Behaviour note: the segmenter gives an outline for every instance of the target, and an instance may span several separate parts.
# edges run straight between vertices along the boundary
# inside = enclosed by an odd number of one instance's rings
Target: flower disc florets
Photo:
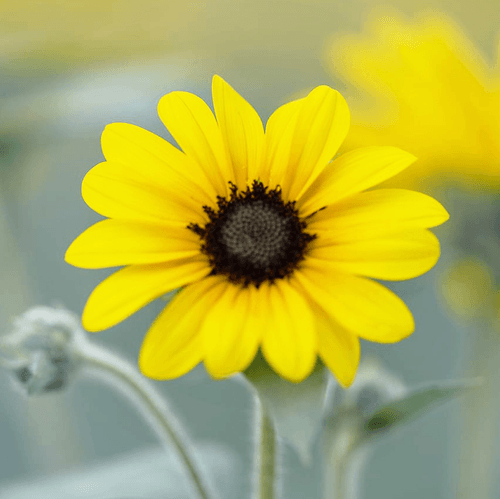
[[[221,274],[227,275],[230,281],[248,286],[251,282],[257,287],[266,280],[271,281],[289,275],[303,258],[307,244],[316,237],[305,232],[306,222],[300,219],[294,202],[283,202],[280,186],[270,190],[259,181],[255,179],[252,186],[241,192],[231,183],[231,193],[229,199],[218,196],[217,201],[218,211],[206,206],[203,207],[210,220],[204,227],[192,223],[187,227],[198,234],[202,240],[201,251],[209,256],[214,275]]]

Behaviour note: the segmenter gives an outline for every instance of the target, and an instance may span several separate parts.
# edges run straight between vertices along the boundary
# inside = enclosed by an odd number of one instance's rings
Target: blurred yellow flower
[[[497,66],[490,68],[478,51],[455,24],[443,14],[433,13],[409,20],[397,15],[378,15],[369,22],[365,33],[336,37],[328,47],[328,61],[330,68],[356,87],[352,92],[354,99],[350,104],[353,117],[353,125],[344,145],[345,150],[361,145],[392,144],[409,151],[419,158],[418,164],[397,177],[391,185],[417,186],[421,183],[439,183],[445,180],[459,180],[473,190],[482,185],[500,186],[500,74]]]
[[[484,317],[488,311],[496,310],[497,304],[497,293],[494,286],[491,269],[479,259],[466,259],[458,262],[439,275],[439,287],[443,298],[447,306],[458,318],[467,320],[479,317]]]
[[[327,86],[318,86],[305,97],[281,106],[270,116],[265,129],[255,109],[221,78],[215,75],[212,86],[214,113],[202,99],[188,92],[171,92],[160,99],[158,114],[182,150],[140,127],[122,123],[109,124],[102,134],[102,148],[106,161],[95,166],[83,179],[82,194],[88,205],[106,218],[80,234],[66,251],[66,261],[82,268],[102,268],[126,265],[95,287],[84,308],[82,323],[91,332],[111,327],[170,290],[184,286],[149,329],[141,350],[139,364],[144,375],[161,380],[181,376],[203,361],[210,375],[218,379],[246,369],[260,348],[270,366],[284,378],[298,383],[310,374],[319,355],[344,387],[352,383],[360,357],[359,338],[382,343],[397,342],[413,332],[413,316],[400,298],[373,279],[404,280],[423,274],[435,264],[440,252],[438,239],[427,229],[445,222],[449,214],[435,199],[420,193],[399,189],[367,190],[408,167],[416,157],[395,147],[364,147],[332,159],[347,134],[350,122],[348,105],[339,93]]]

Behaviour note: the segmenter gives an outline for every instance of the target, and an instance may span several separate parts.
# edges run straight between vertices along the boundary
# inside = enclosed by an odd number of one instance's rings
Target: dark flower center
[[[246,286],[252,283],[258,287],[265,280],[271,281],[290,275],[304,257],[306,246],[317,236],[306,233],[306,222],[300,219],[294,202],[285,203],[282,199],[280,186],[270,190],[257,180],[244,191],[238,192],[237,187],[231,183],[231,193],[229,199],[217,196],[217,212],[207,206],[202,207],[210,221],[203,227],[197,224],[190,224],[188,228],[198,234],[202,240],[201,251],[209,257],[213,275],[220,274],[226,275],[230,281]]]

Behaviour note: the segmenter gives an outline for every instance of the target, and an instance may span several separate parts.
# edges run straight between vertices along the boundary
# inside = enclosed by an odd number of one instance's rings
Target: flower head
[[[449,18],[438,12],[426,14],[410,20],[396,14],[375,15],[369,21],[363,34],[337,36],[328,49],[329,66],[353,86],[353,125],[345,144],[346,150],[359,145],[381,145],[389,143],[405,149],[418,156],[419,164],[394,180],[391,185],[418,186],[424,183],[436,183],[446,179],[476,190],[478,186],[497,188],[500,184],[500,73],[498,67],[490,67],[475,46]]]
[[[156,298],[173,289],[183,287],[154,322],[146,336],[139,357],[139,366],[146,376],[164,380],[181,376],[202,361],[213,378],[222,378],[247,368],[260,348],[271,368],[288,380],[301,381],[313,370],[318,354],[344,387],[354,379],[360,355],[359,338],[381,342],[396,342],[409,335],[415,329],[411,312],[395,294],[369,278],[396,280],[412,278],[429,270],[439,257],[439,242],[427,228],[443,223],[449,215],[437,201],[423,194],[402,190],[363,191],[400,172],[414,161],[414,156],[394,147],[371,147],[354,150],[331,161],[345,137],[349,126],[349,111],[341,94],[326,86],[317,87],[304,98],[285,104],[274,112],[264,128],[255,110],[219,76],[213,77],[214,114],[201,98],[186,92],[170,92],[159,101],[159,116],[183,151],[155,135],[134,125],[115,123],[106,127],[101,138],[105,161],[92,168],[83,181],[82,194],[89,207],[108,218],[87,229],[68,248],[65,261],[83,268],[125,266],[99,284],[88,299],[82,318],[84,327],[93,332],[113,326]]]

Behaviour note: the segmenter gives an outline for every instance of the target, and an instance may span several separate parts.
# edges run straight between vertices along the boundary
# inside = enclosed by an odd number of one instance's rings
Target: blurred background
[[[34,305],[60,304],[80,314],[91,289],[112,271],[88,271],[67,266],[62,257],[71,240],[100,218],[81,200],[80,183],[87,170],[102,160],[99,137],[106,123],[128,121],[171,139],[155,114],[159,97],[172,90],[190,90],[210,102],[211,76],[219,73],[255,107],[264,121],[277,106],[323,83],[338,89],[352,105],[353,122],[359,124],[364,118],[356,105],[360,89],[337,70],[333,42],[345,35],[364,33],[368,21],[389,12],[410,20],[430,10],[443,12],[469,40],[491,69],[496,67],[500,13],[497,0],[400,0],[381,7],[375,0],[222,0],[177,2],[168,0],[116,1],[34,1],[0,2],[0,331],[9,332],[12,318]],[[468,170],[468,184],[428,167],[418,189],[436,196],[452,214],[449,222],[435,231],[442,242],[442,257],[435,268],[422,277],[407,282],[388,284],[408,303],[417,323],[413,336],[396,345],[362,344],[362,355],[375,355],[411,388],[436,380],[453,380],[482,374],[489,380],[487,389],[472,403],[470,398],[444,405],[376,444],[361,485],[361,498],[492,498],[500,496],[498,436],[495,432],[500,422],[499,383],[500,340],[497,329],[497,282],[500,275],[500,207],[498,158],[488,158],[489,150],[478,156],[478,176]],[[93,381],[82,381],[67,392],[27,399],[14,389],[7,374],[0,371],[0,490],[6,485],[98,465],[130,453],[158,446],[154,434],[124,399]],[[180,379],[155,385],[166,395],[196,442],[211,442],[219,455],[232,455],[234,482],[227,498],[249,498],[250,490],[252,399],[235,380],[213,382],[200,367]],[[147,328],[164,304],[158,300],[121,324],[91,338],[134,361]],[[311,466],[304,466],[291,448],[285,445],[283,479],[286,499],[320,497],[321,469],[317,453]],[[488,163],[487,182],[481,168]],[[475,489],[474,480],[487,485]],[[415,187],[415,178],[406,185]]]

